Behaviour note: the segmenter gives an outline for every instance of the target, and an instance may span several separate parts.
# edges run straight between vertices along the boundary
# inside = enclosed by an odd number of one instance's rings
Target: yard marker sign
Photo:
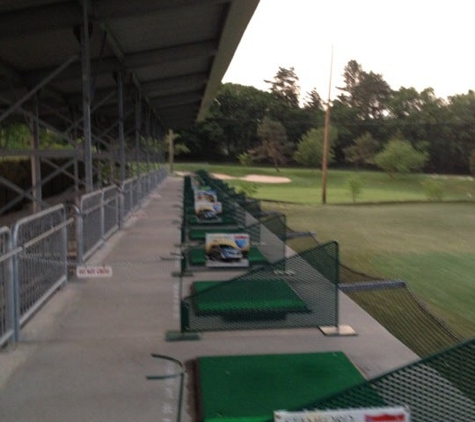
[[[409,408],[400,406],[402,407],[393,407],[354,409],[323,411],[310,411],[296,412],[274,411],[274,422],[410,422],[410,417]]]

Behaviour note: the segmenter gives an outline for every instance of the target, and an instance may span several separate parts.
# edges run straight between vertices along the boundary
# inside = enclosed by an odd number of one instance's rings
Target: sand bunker
[[[211,173],[212,177],[222,180],[240,180],[259,183],[287,183],[291,182],[291,179],[284,177],[273,176],[259,175],[254,175],[250,174],[240,178],[233,177],[229,175],[220,173]],[[180,176],[191,175],[193,172],[175,172],[176,175]]]
[[[244,177],[238,178],[234,178],[228,175],[224,174],[216,173],[212,173],[212,176],[219,179],[224,180],[236,179],[241,180],[252,182],[263,183],[287,183],[291,182],[291,179],[284,177],[271,176],[261,175],[247,175]]]
[[[268,183],[287,183],[291,182],[291,179],[284,177],[271,176],[259,175],[248,175],[239,179],[253,182]]]

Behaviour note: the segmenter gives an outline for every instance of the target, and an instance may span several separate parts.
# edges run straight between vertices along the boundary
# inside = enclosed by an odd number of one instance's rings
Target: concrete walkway
[[[342,350],[367,378],[373,377],[418,359],[416,355],[399,342],[344,294],[340,297],[340,322],[352,326],[357,336],[326,336],[318,329],[215,332],[202,333],[198,341],[166,341],[167,330],[179,330],[179,278],[171,276],[179,267],[178,254],[180,209],[183,179],[168,177],[149,199],[141,214],[129,220],[124,229],[108,241],[89,263],[111,265],[113,270],[112,278],[73,279],[46,304],[22,331],[22,341],[0,352],[0,422],[80,422],[93,421],[128,422],[149,421],[176,422],[180,386],[179,366],[171,360],[151,357],[152,352],[185,362],[198,356],[239,354],[292,353]],[[181,417],[185,421],[192,420],[189,389],[186,388]],[[148,380],[146,376],[168,375],[164,380]],[[198,279],[205,279],[200,272]]]

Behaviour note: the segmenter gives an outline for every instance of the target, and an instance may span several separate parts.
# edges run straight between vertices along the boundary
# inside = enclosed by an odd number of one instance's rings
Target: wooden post
[[[331,56],[330,72],[328,94],[327,105],[325,117],[324,136],[323,150],[322,163],[322,204],[326,204],[326,193],[327,175],[328,161],[329,139],[329,134],[330,112],[330,104],[332,76],[333,58],[333,47],[332,45]]]

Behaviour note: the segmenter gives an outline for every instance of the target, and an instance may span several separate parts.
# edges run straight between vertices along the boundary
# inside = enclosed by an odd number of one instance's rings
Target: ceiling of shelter
[[[238,45],[248,23],[260,0],[88,0],[88,18],[90,22],[90,55],[93,119],[108,121],[117,117],[116,77],[121,71],[125,79],[126,118],[133,122],[136,87],[140,87],[143,100],[149,103],[164,127],[179,130],[188,126],[201,117],[209,105]],[[79,28],[83,21],[83,0],[1,0],[0,5],[0,115],[62,65],[64,69],[39,91],[40,115],[42,120],[58,127],[67,126],[72,114],[82,112],[82,72]]]

